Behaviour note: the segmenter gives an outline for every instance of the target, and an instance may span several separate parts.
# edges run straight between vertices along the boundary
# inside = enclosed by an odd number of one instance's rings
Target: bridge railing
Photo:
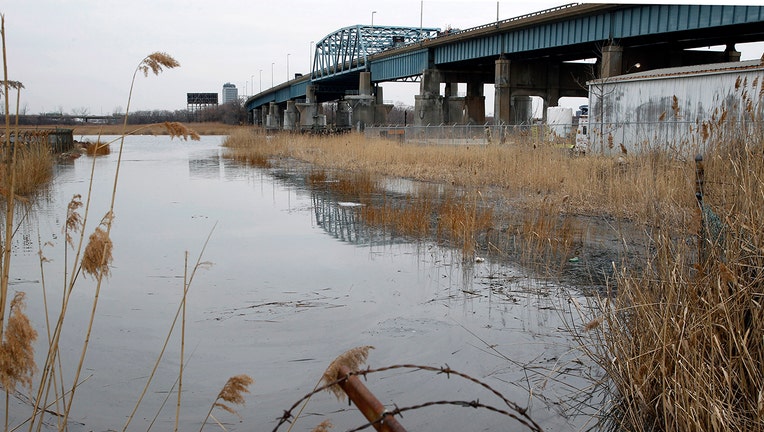
[[[466,29],[449,32],[446,36],[480,30],[490,28],[494,28],[503,24],[522,20],[555,12],[579,5],[579,3],[571,3],[523,15],[478,26]]]

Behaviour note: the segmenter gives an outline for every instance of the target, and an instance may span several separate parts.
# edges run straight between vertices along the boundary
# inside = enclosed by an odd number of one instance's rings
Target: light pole
[[[374,15],[378,12],[376,11],[372,11],[371,16],[371,25],[373,31],[374,25]]]
[[[272,78],[272,83],[271,88],[275,87],[274,86],[274,68],[275,62],[272,62],[271,72]]]
[[[253,81],[254,75],[251,75],[251,83],[250,90],[253,94],[254,92],[254,79]]]
[[[286,65],[287,81],[291,80],[290,79],[289,66],[289,59],[290,55],[289,53],[287,54]]]
[[[260,90],[258,91],[262,92],[262,69],[260,69],[259,72],[259,86]]]
[[[313,47],[314,41],[310,41],[309,52],[309,62],[308,69],[309,73],[312,73],[313,53]]]

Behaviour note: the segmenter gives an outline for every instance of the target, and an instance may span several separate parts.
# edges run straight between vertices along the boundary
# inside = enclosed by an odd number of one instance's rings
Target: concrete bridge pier
[[[325,129],[326,125],[326,116],[321,111],[320,106],[316,102],[315,94],[316,86],[312,85],[308,85],[306,91],[306,101],[303,103],[297,103],[296,107],[299,112],[299,130],[316,130]]]
[[[510,61],[502,56],[495,61],[495,76],[494,85],[495,89],[494,112],[494,124],[499,125],[512,123],[511,106],[512,108],[510,73]]]
[[[269,107],[269,112],[267,116],[266,123],[266,129],[273,130],[281,129],[281,115],[279,105],[275,102],[270,102]]]
[[[381,124],[386,123],[388,113],[392,106],[388,109],[384,107],[383,100],[373,94],[372,89],[371,76],[370,72],[361,72],[359,80],[359,95],[349,95],[345,96],[345,101],[349,103],[352,110],[352,124],[357,127],[361,128],[367,125]],[[381,88],[377,87],[377,90],[381,96]]]
[[[414,126],[441,125],[444,121],[443,97],[440,94],[440,84],[442,81],[442,75],[440,71],[435,69],[427,69],[423,71],[420,84],[420,93],[415,95],[414,118]]]
[[[524,125],[531,124],[533,120],[532,97],[525,95],[516,95],[512,97],[512,106],[510,110],[512,114],[512,124],[519,125]]]
[[[467,94],[464,100],[465,112],[465,119],[467,123],[480,125],[485,124],[485,98],[483,88],[483,83],[478,81],[467,82]]]
[[[349,101],[341,100],[337,102],[337,110],[335,114],[335,124],[338,129],[348,129],[353,126],[352,117],[352,108],[348,102]]]
[[[446,83],[444,94],[443,119],[443,123],[450,124],[463,124],[467,123],[467,119],[466,98],[458,96],[458,82]]]
[[[286,109],[283,114],[283,129],[286,131],[296,131],[298,128],[299,117],[299,113],[295,105],[295,101],[290,100],[286,102]]]
[[[619,75],[622,73],[623,65],[623,47],[612,44],[602,47],[602,53],[600,69],[600,78],[607,78]]]
[[[384,97],[383,88],[377,84],[375,94],[375,124],[386,124],[389,114],[393,108],[393,104],[384,104]]]

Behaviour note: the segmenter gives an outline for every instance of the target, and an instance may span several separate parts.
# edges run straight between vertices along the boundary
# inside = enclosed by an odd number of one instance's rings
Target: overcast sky
[[[497,1],[395,0],[283,0],[279,1],[249,0],[3,0],[0,7],[5,19],[8,78],[24,83],[21,106],[29,114],[54,111],[68,113],[86,111],[92,115],[108,114],[125,109],[132,74],[138,64],[148,53],[164,51],[180,62],[180,68],[165,71],[158,76],[138,77],[130,111],[159,109],[176,110],[186,108],[186,92],[221,92],[226,81],[235,84],[241,95],[255,92],[287,80],[287,60],[290,74],[308,72],[311,45],[336,29],[357,24],[370,24],[373,16],[375,25],[398,25],[418,27],[421,19],[424,27],[455,28],[464,29],[496,20]],[[562,5],[565,1],[498,1],[499,19],[505,19]],[[384,84],[385,100],[412,105],[416,85]],[[760,45],[743,48],[743,59],[759,58],[763,53]],[[701,0],[690,3],[714,3]],[[738,4],[756,4],[738,0]]]

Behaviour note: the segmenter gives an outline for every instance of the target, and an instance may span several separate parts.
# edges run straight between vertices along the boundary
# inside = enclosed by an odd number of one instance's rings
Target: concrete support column
[[[337,110],[335,120],[336,127],[340,129],[347,129],[352,127],[352,109],[350,105],[347,101],[342,100],[337,103]]]
[[[500,57],[495,63],[495,79],[494,124],[499,125],[504,124],[508,124],[512,123],[511,108],[510,68],[510,60]]]
[[[287,102],[286,109],[283,114],[283,129],[287,131],[296,131],[299,119],[299,114],[294,101],[290,100]]]
[[[560,95],[560,64],[549,64],[547,75],[547,82],[546,97],[543,99],[544,103],[542,109],[542,119],[546,122],[546,116],[547,108],[551,106],[558,106]]]
[[[622,74],[623,54],[623,47],[615,45],[609,45],[602,48],[602,57],[600,74],[600,78],[606,78],[616,76]]]
[[[266,128],[269,129],[280,129],[281,127],[280,110],[277,103],[271,102],[269,106],[269,114],[267,115]]]
[[[483,83],[478,81],[467,83],[467,94],[465,100],[465,122],[473,124],[485,124],[485,99],[483,87]]]
[[[458,96],[458,85],[457,81],[452,83],[447,83],[445,87],[445,96],[443,109],[444,115],[444,123],[451,124],[466,124],[466,98]]]
[[[359,78],[358,95],[345,96],[345,101],[349,104],[351,113],[351,121],[353,126],[361,130],[367,125],[373,125],[375,122],[375,115],[374,96],[372,95],[371,76],[369,72],[361,72]]]
[[[438,125],[444,122],[443,102],[443,98],[440,94],[440,85],[442,78],[440,71],[433,69],[426,69],[423,72],[420,84],[420,94],[415,96],[414,120],[413,124],[417,126]]]
[[[361,72],[359,79],[359,95],[364,96],[368,96],[372,95],[371,76],[371,72]]]
[[[376,88],[375,109],[375,116],[376,124],[387,124],[388,120],[388,115],[392,109],[393,105],[384,103],[384,97],[383,88],[377,84]]]
[[[533,111],[532,108],[532,98],[529,96],[514,96],[512,99],[512,111],[513,115],[512,120],[512,124],[532,124]]]
[[[306,89],[306,103],[297,103],[296,107],[299,112],[299,130],[321,130],[326,128],[326,116],[320,112],[320,107],[316,102],[314,85],[308,85]]]
[[[267,120],[269,112],[269,107],[265,105],[260,108],[261,122],[261,126],[266,127],[267,125]]]
[[[734,45],[735,44],[728,44],[725,49],[724,54],[726,61],[731,62],[739,62],[741,58],[741,52],[737,51]]]

